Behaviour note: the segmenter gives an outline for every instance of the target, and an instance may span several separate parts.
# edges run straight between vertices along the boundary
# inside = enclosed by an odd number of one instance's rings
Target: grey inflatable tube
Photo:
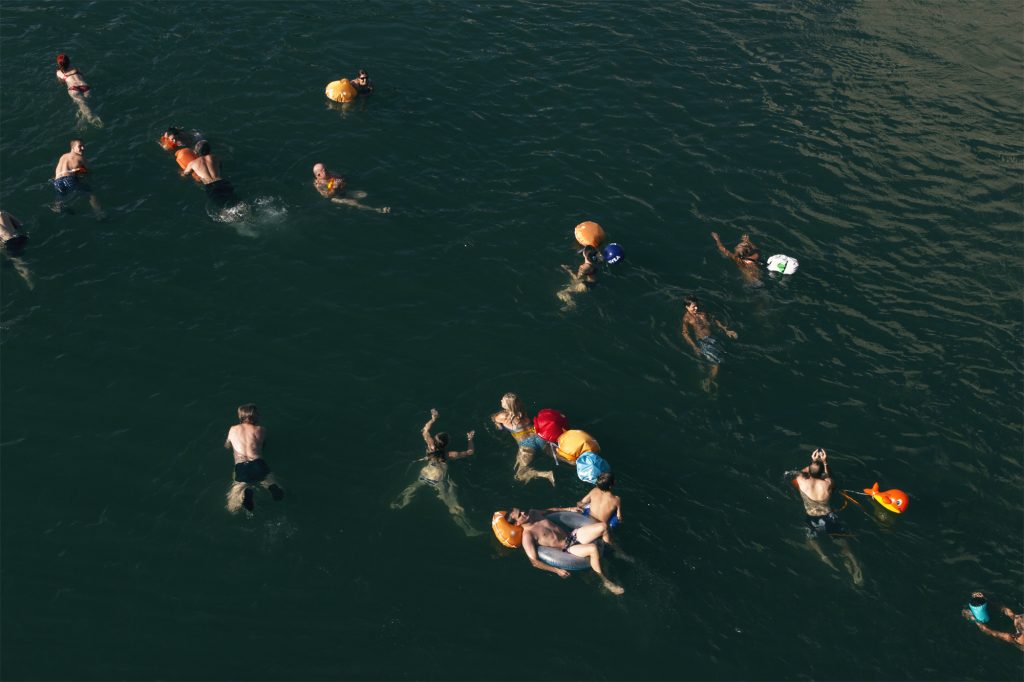
[[[579,571],[591,568],[589,558],[580,557],[565,551],[549,547],[537,547],[538,559],[551,566],[570,571]],[[552,512],[545,517],[571,531],[582,526],[594,523],[592,518],[576,512]],[[599,539],[596,541],[599,551],[603,551],[603,541]]]

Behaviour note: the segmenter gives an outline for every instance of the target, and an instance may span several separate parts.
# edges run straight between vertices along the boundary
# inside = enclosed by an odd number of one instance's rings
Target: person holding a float
[[[561,268],[566,271],[572,279],[566,286],[557,293],[557,297],[563,304],[562,311],[568,311],[575,307],[576,303],[574,297],[595,287],[597,282],[597,265],[601,263],[614,264],[621,262],[624,257],[624,251],[620,244],[614,243],[605,245],[606,235],[603,229],[598,223],[591,221],[583,221],[574,228],[575,239],[581,247],[583,262],[575,271],[564,263]]]
[[[730,259],[736,264],[747,284],[758,284],[761,278],[760,267],[760,253],[758,248],[750,239],[749,234],[743,234],[740,241],[732,251],[728,250],[722,242],[717,232],[710,232],[720,253],[725,257]]]
[[[836,512],[831,509],[830,502],[834,487],[825,450],[819,448],[813,451],[810,462],[792,482],[800,494],[806,513],[805,520],[808,530],[807,542],[825,563],[835,570],[835,567],[819,545],[816,539],[823,534],[828,534],[840,548],[844,563],[855,585],[860,586],[863,582],[862,571],[845,538],[849,533]]]
[[[328,170],[323,163],[316,163],[313,167],[314,187],[324,198],[329,198],[331,202],[385,214],[390,212],[390,207],[377,208],[361,204],[358,200],[367,197],[366,191],[355,190],[347,191],[347,180],[343,175]]]
[[[522,546],[532,566],[540,570],[554,573],[563,578],[568,577],[570,571],[582,570],[589,566],[601,579],[604,587],[613,594],[620,595],[624,593],[624,589],[607,578],[602,570],[601,559],[601,537],[607,532],[607,525],[602,522],[596,522],[568,508],[558,508],[543,510],[532,509],[527,511],[514,508],[507,512],[496,512],[491,523],[497,537],[507,546]]]
[[[351,79],[344,78],[328,83],[325,88],[325,96],[332,101],[344,104],[352,102],[360,95],[367,96],[373,92],[374,88],[373,84],[365,70],[360,69],[357,76]]]
[[[501,398],[500,405],[502,409],[491,417],[493,423],[500,430],[509,432],[518,446],[514,469],[514,476],[518,481],[527,482],[536,478],[543,478],[555,485],[554,471],[539,471],[531,467],[535,456],[547,450],[549,444],[536,432],[533,422],[526,413],[521,400],[513,393],[507,393]]]

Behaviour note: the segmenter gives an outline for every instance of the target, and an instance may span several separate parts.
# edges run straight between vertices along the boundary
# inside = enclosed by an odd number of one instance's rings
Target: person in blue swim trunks
[[[597,521],[605,523],[609,528],[613,525],[619,525],[622,521],[621,498],[612,492],[615,481],[614,475],[610,472],[604,472],[598,476],[595,487],[581,500],[577,503],[576,508]],[[603,535],[603,540],[611,545],[611,539],[607,528]]]
[[[513,393],[506,393],[502,398],[500,403],[502,410],[492,415],[492,421],[498,429],[510,432],[518,446],[514,475],[517,480],[525,482],[538,478],[545,478],[555,486],[554,471],[538,471],[531,466],[535,455],[547,451],[547,443],[536,433],[531,420],[527,415],[520,399]]]
[[[53,210],[59,213],[67,210],[67,204],[79,195],[84,194],[88,196],[90,204],[97,219],[101,220],[104,216],[97,199],[84,179],[87,170],[85,158],[85,143],[80,139],[73,139],[70,143],[70,151],[61,156],[56,166],[52,183],[56,195]]]
[[[682,335],[684,339],[692,348],[697,356],[705,358],[711,365],[710,374],[703,384],[706,391],[715,379],[720,365],[723,359],[723,351],[718,341],[711,333],[712,324],[716,326],[732,339],[738,338],[738,334],[720,321],[710,316],[701,306],[697,297],[692,295],[685,298],[685,311],[682,323]],[[691,328],[695,338],[691,337],[690,332]]]

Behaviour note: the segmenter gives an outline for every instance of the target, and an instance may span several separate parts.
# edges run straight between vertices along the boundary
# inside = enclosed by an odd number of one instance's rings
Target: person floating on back
[[[334,203],[350,206],[357,208],[374,211],[384,214],[391,212],[390,207],[375,208],[361,204],[358,200],[366,197],[366,193],[361,191],[347,191],[347,182],[344,176],[330,171],[321,163],[317,163],[313,166],[314,186],[323,197],[328,198]]]
[[[467,447],[466,451],[449,452],[449,435],[444,432],[433,435],[429,432],[439,415],[437,409],[432,409],[430,418],[422,428],[421,433],[427,447],[425,459],[427,463],[421,470],[417,480],[407,487],[391,505],[391,509],[401,509],[408,505],[417,490],[424,486],[434,488],[440,500],[445,503],[456,524],[469,536],[480,535],[482,531],[474,529],[466,519],[464,509],[457,500],[455,483],[448,477],[448,462],[457,459],[472,456],[474,452],[473,442],[475,431],[467,432]]]
[[[731,253],[724,245],[717,232],[710,232],[720,253],[735,262],[745,280],[749,284],[755,284],[760,282],[761,278],[760,253],[758,248],[750,239],[749,234],[742,234],[741,240]]]
[[[268,464],[262,457],[262,450],[265,439],[265,428],[259,425],[259,414],[256,405],[250,403],[237,407],[238,423],[229,429],[224,447],[233,449],[234,465],[234,482],[227,494],[227,510],[235,514],[241,507],[252,513],[254,507],[254,486],[258,485],[268,490],[275,501],[283,500],[284,492],[275,482]]]
[[[708,377],[702,384],[705,390],[709,390],[717,375],[723,352],[718,341],[711,333],[711,325],[713,324],[726,333],[729,338],[736,339],[738,334],[716,319],[711,317],[707,312],[703,310],[696,296],[686,296],[685,301],[685,311],[682,323],[682,335],[684,339],[692,348],[696,355],[703,357],[711,364],[711,369]],[[692,328],[696,341],[691,337],[689,331]]]
[[[85,143],[80,139],[73,139],[70,143],[70,151],[61,156],[55,168],[54,177],[51,181],[56,195],[53,210],[58,213],[68,211],[69,204],[79,195],[87,195],[95,216],[97,220],[103,220],[104,214],[91,188],[84,178],[87,172],[85,157]]]
[[[82,74],[78,69],[71,66],[70,58],[65,54],[58,54],[57,59],[56,77],[66,84],[69,97],[76,103],[83,118],[90,123],[98,127],[104,126],[102,120],[92,112],[86,101],[90,94],[90,86],[86,83]]]
[[[229,207],[238,202],[233,188],[229,182],[221,177],[220,159],[212,154],[209,142],[201,139],[195,146],[194,151],[197,157],[182,170],[182,176],[193,174],[200,179],[209,199],[220,207]]]

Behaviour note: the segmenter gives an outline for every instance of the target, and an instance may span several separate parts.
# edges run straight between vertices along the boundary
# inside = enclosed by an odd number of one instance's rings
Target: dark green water
[[[692,3],[3,3],[0,7],[0,169],[2,206],[29,222],[31,291],[7,261],[2,274],[2,629],[0,673],[4,679],[789,679],[1020,679],[1022,655],[967,625],[958,613],[973,588],[1020,610],[1024,597],[1022,489],[1022,20],[1020,4],[903,2]],[[598,438],[617,475],[627,521],[618,537],[634,563],[609,558],[606,568],[627,594],[611,598],[590,574],[561,581],[499,546],[490,533],[468,540],[426,491],[399,513],[388,504],[415,477],[422,421],[437,406],[443,430],[479,432],[477,456],[451,465],[461,503],[482,531],[496,508],[572,504],[587,488],[562,466],[556,487],[512,481],[513,441],[486,428],[501,395],[513,390],[534,410],[555,406]],[[804,543],[801,506],[784,478],[816,446],[826,447],[843,487],[901,487],[912,496],[909,512],[892,520],[846,508],[865,585],[822,563]],[[239,403],[258,402],[270,435],[266,456],[289,494],[280,505],[259,497],[253,519],[224,512],[232,460],[221,444]],[[211,220],[204,199],[153,140],[170,123],[203,129],[252,213],[240,224]],[[581,219],[599,220],[629,256],[569,313],[554,298],[575,255],[570,230]],[[712,395],[699,388],[706,371],[680,339],[681,298],[692,291],[737,332]],[[47,179],[73,136],[86,139],[92,183],[109,219],[50,213]],[[766,254],[789,253],[802,261],[798,275],[751,288],[713,248],[711,229],[732,244],[747,230]],[[330,205],[309,186],[315,161],[344,172],[387,216]],[[68,52],[93,86],[92,105],[106,127],[82,126],[52,71],[56,52]],[[345,111],[326,106],[323,85],[363,65],[375,77],[379,92]]]

